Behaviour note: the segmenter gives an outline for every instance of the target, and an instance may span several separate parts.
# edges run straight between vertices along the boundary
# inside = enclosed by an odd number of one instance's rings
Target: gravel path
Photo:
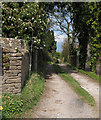
[[[94,98],[96,102],[97,110],[99,113],[99,89],[101,86],[98,84],[100,83],[98,83],[94,80],[88,76],[81,73],[76,72],[75,70],[71,70],[70,68],[65,65],[67,64],[60,64],[61,68],[66,72],[69,73],[70,77],[71,76],[80,83],[81,87],[83,88],[91,94]]]
[[[53,73],[52,65],[49,65],[47,69],[48,74],[46,78],[45,87],[45,89],[43,94],[40,99],[40,100],[36,106],[33,110],[34,112],[31,113],[31,118],[98,118],[98,114],[97,111],[95,111],[93,107],[89,106],[88,104],[83,101],[82,102],[78,96],[66,82],[60,78],[57,74]]]

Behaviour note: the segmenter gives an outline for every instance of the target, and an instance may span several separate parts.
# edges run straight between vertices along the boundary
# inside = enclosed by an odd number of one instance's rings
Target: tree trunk
[[[37,50],[35,50],[34,59],[34,70],[37,74]]]

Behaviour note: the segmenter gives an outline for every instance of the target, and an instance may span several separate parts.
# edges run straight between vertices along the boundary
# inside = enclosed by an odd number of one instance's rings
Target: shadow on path
[[[70,73],[78,73],[78,72],[72,69],[68,66],[65,64],[59,64],[59,65],[65,72]]]
[[[53,65],[52,64],[48,64],[46,67],[45,71],[46,71],[45,75],[45,79],[49,79],[52,75],[54,72],[55,74],[54,68],[53,70]]]

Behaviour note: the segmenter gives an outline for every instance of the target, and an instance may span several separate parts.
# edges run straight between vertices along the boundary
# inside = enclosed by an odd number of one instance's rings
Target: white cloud
[[[66,37],[65,35],[56,35],[55,37],[55,41],[63,43],[61,42],[65,41],[63,40],[67,38]]]

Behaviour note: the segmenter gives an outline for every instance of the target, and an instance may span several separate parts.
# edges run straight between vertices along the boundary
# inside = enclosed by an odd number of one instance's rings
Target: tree
[[[95,2],[93,3],[72,3],[73,11],[73,19],[75,27],[75,29],[78,34],[79,43],[80,47],[80,56],[79,58],[80,62],[80,66],[83,70],[85,67],[86,60],[87,54],[87,48],[88,42],[91,48],[91,61],[90,59],[91,65],[90,63],[91,69],[95,71],[96,66],[96,62],[99,57],[101,54],[101,43],[100,39],[101,23],[100,16],[101,18],[101,3],[97,3]]]
[[[99,58],[101,55],[101,18],[100,20],[101,16],[101,3],[97,3],[98,2],[94,3],[88,3],[88,7],[90,12],[89,13],[89,17],[90,19],[86,22],[89,27],[89,33],[90,39],[89,44],[91,48],[91,53],[90,66],[91,70],[95,71],[96,67],[96,63]]]
[[[73,19],[75,31],[76,31],[79,42],[80,51],[79,60],[79,66],[81,69],[85,69],[85,65],[87,56],[87,47],[89,39],[88,24],[87,26],[86,22],[89,18],[88,17],[89,9],[88,11],[87,3],[72,3],[73,11],[72,9],[73,15]]]
[[[44,9],[42,9],[46,6],[44,4],[32,2],[17,2],[19,3],[12,2],[8,3],[4,2],[6,3],[2,3],[2,12],[3,18],[2,16],[3,22],[3,37],[10,37],[15,38],[15,37],[19,38],[24,39],[29,46],[30,58],[31,61],[29,62],[32,62],[31,55],[32,57],[32,50],[36,51],[35,54],[36,54],[35,61],[37,58],[37,54],[40,50],[45,48],[46,46],[46,41],[42,38],[44,38],[44,35],[48,30],[49,29],[48,24],[49,22],[48,15]],[[36,61],[35,63],[37,64]]]
[[[75,47],[74,43],[76,42],[75,39],[76,41],[76,36],[74,28],[73,17],[72,8],[71,3],[65,3],[61,2],[63,3],[54,3],[53,9],[54,8],[51,12],[50,10],[50,14],[52,20],[53,20],[52,24],[53,26],[52,28],[56,31],[61,31],[62,35],[63,33],[67,35],[67,39],[64,44],[63,47],[63,55],[65,58],[66,61],[68,57],[68,61],[69,59],[70,53],[69,48],[69,44],[72,44],[73,45],[73,49],[75,49]]]
[[[65,40],[62,47],[62,57],[64,57],[64,62],[68,62],[66,61],[70,62],[68,61],[69,59],[69,44],[67,39],[65,39]]]
[[[3,3],[2,10],[3,18],[2,16],[3,22],[3,36],[6,37],[10,37],[14,38],[17,37],[23,39],[31,40],[33,36],[33,38],[34,42],[39,39],[41,40],[41,38],[43,34],[47,30],[48,22],[49,22],[48,20],[48,16],[45,11],[44,11],[42,7],[45,7],[38,4],[40,3],[34,3],[34,2],[29,3],[17,2],[19,3],[11,2],[9,3]]]

